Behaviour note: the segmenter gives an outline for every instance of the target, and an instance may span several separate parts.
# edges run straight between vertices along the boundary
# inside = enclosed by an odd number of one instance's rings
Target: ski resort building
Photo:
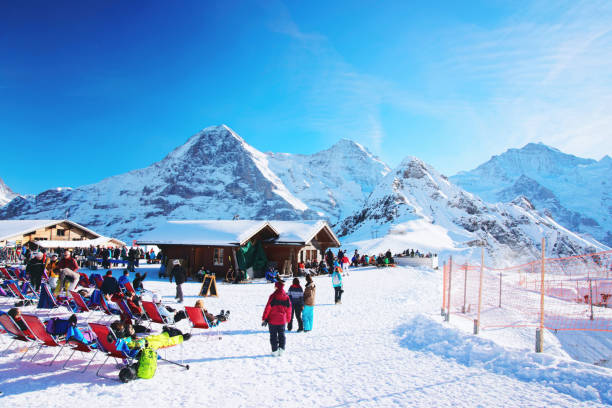
[[[80,247],[99,246],[113,246],[124,245],[123,242],[113,238],[104,237],[97,233],[79,224],[69,220],[0,220],[0,246],[15,245],[27,245],[33,248],[39,247],[48,248],[55,248],[59,247],[69,249]]]
[[[321,260],[323,255],[328,248],[341,246],[339,240],[325,221],[265,221],[243,220],[190,220],[188,221],[170,221],[145,235],[136,242],[140,245],[155,245],[162,249],[168,259],[180,259],[188,274],[192,276],[201,268],[214,272],[217,276],[225,277],[229,269],[247,271],[249,277],[262,277],[267,267],[272,266],[283,274],[296,274],[298,262],[312,262]]]

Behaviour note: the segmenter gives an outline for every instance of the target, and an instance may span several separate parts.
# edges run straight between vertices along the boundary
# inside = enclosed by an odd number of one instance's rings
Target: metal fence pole
[[[499,303],[498,307],[501,308],[502,306],[502,272],[500,269],[499,274]]]
[[[453,265],[452,259],[452,255],[449,260],[449,266],[448,275],[449,279],[448,286],[447,307],[447,312],[445,317],[445,321],[449,321],[450,320],[451,300],[451,296],[452,276],[452,263]]]
[[[477,314],[477,318],[474,323],[474,335],[479,333],[481,318],[482,293],[483,272],[484,270],[484,249],[485,248],[481,247],[481,263],[479,281],[478,307]]]
[[[592,320],[594,319],[593,308],[593,294],[592,285],[592,281],[589,277],[589,289],[590,311],[590,320]]]
[[[545,240],[546,239],[542,238],[541,249],[542,247],[541,264],[541,270],[540,311],[540,319],[539,328],[536,334],[536,352],[542,352],[543,350],[544,310],[544,299],[545,289],[544,285],[545,275]]]

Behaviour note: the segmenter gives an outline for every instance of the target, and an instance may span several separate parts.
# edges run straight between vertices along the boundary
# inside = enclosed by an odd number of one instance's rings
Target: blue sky
[[[472,168],[506,149],[540,141],[576,155],[598,159],[612,151],[612,1],[525,2],[499,1],[444,2],[312,1],[261,1],[250,2],[164,1],[52,1],[3,2],[0,6],[0,131],[3,153],[0,162],[0,176],[17,193],[35,193],[57,186],[77,186],[152,164],[205,126],[225,123],[261,151],[312,153],[330,146],[342,137],[358,141],[393,166],[408,154],[420,157],[448,175]]]

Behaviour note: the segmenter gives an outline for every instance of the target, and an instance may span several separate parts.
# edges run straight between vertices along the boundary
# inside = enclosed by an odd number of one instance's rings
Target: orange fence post
[[[477,318],[474,323],[474,334],[478,334],[480,326],[481,318],[482,293],[483,269],[484,271],[484,249],[485,248],[481,247],[481,263],[479,281],[478,307],[477,312]]]
[[[448,277],[449,277],[448,287],[447,308],[447,312],[445,317],[445,321],[449,321],[450,320],[451,300],[451,296],[452,276],[452,264],[453,264],[452,260],[452,256],[450,256],[449,263]]]
[[[447,281],[446,283],[447,277],[447,265],[445,261],[443,264],[443,290],[442,295],[443,295],[441,312],[441,316],[445,316],[446,304],[446,298],[447,294],[446,291]]]
[[[544,319],[544,298],[545,290],[544,286],[545,274],[545,240],[546,239],[542,238],[541,247],[542,251],[541,260],[541,277],[540,300],[540,319],[539,328],[536,332],[536,352],[543,352],[543,341]]]
[[[467,289],[467,273],[468,267],[467,260],[464,266],[464,298],[463,302],[462,313],[465,314],[466,312]]]

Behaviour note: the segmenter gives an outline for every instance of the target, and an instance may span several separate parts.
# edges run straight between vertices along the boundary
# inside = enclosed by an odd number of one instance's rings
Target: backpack
[[[151,348],[144,348],[140,353],[138,364],[137,375],[139,378],[148,379],[152,378],[156,372],[157,364],[157,352]]]
[[[46,325],[46,329],[47,333],[54,335],[65,335],[72,324],[68,319],[53,318],[48,321]]]

